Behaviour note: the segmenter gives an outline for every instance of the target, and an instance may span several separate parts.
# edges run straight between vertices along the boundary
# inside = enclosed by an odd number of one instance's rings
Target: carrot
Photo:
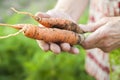
[[[50,28],[56,28],[68,30],[73,31],[79,33],[84,33],[84,31],[78,26],[80,25],[78,25],[72,21],[66,19],[56,18],[43,18],[36,16],[32,15],[31,13],[25,12],[20,12],[16,10],[13,8],[12,9],[12,10],[19,14],[25,14],[30,16],[38,22],[44,26]]]
[[[72,45],[76,44],[80,44],[84,39],[83,36],[72,31],[58,29],[56,28],[51,28],[39,27],[35,25],[29,24],[20,24],[14,25],[4,24],[0,24],[0,25],[7,26],[5,25],[10,26],[14,28],[22,30],[20,29],[24,29],[23,30],[24,35],[30,38],[39,40],[43,40],[47,42],[64,43],[62,42],[70,43]]]

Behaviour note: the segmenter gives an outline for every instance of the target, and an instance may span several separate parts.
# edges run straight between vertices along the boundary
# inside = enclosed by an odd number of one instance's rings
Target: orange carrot
[[[17,29],[23,29],[24,27],[23,33],[24,31],[24,35],[30,38],[39,40],[43,40],[47,42],[64,43],[62,42],[70,43],[72,45],[76,44],[80,44],[84,39],[83,36],[72,31],[58,29],[56,28],[51,28],[39,27],[35,25],[29,24],[20,24],[14,25],[4,24],[0,24],[1,25],[10,26]]]
[[[12,9],[12,10],[20,14],[25,14],[30,16],[38,22],[44,26],[50,28],[56,28],[68,30],[73,31],[79,33],[84,33],[84,31],[78,26],[80,25],[78,25],[72,21],[66,19],[56,18],[43,18],[36,16],[32,15],[31,13],[25,12],[20,12],[16,10],[13,8]]]

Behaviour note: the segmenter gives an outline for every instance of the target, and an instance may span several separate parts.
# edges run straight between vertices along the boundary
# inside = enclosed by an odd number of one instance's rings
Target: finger
[[[79,27],[85,32],[89,32],[90,30],[89,31],[90,26],[89,28],[88,26],[83,24],[79,24]]]
[[[62,51],[61,50],[60,46],[56,44],[51,42],[50,45],[50,50],[56,54],[58,54]]]
[[[79,54],[79,49],[75,47],[71,47],[70,51],[68,52],[75,54]]]
[[[93,23],[86,25],[90,28],[88,29],[93,32],[94,31],[107,23],[108,19],[109,18],[104,18],[100,20],[95,23]]]
[[[70,51],[71,46],[70,45],[69,43],[61,43],[60,46],[62,50],[67,52]]]
[[[89,35],[81,44],[84,48],[89,49],[98,47],[97,46],[97,42],[98,44],[100,40],[104,37],[105,33],[102,31],[100,30],[102,29],[99,29]]]
[[[74,20],[67,14],[58,10],[50,10],[46,13],[49,14],[51,17],[56,18],[68,19],[72,21]]]
[[[117,45],[114,45],[110,47],[105,51],[108,52],[118,49],[120,49],[120,44],[115,44]]]
[[[35,14],[35,16],[45,18],[50,18],[50,15],[49,15],[45,13],[39,12]]]
[[[79,24],[80,28],[84,30],[86,32],[93,32],[108,22],[106,21],[109,21],[109,18],[105,18],[101,19],[102,20],[95,22],[97,23],[90,23],[86,25]]]
[[[37,40],[38,43],[40,48],[45,51],[48,51],[49,49],[49,44],[41,40]]]
[[[100,49],[101,49],[105,52],[109,52],[116,49],[120,47],[120,43],[117,42],[119,41],[116,41],[111,44],[107,46],[100,47]]]

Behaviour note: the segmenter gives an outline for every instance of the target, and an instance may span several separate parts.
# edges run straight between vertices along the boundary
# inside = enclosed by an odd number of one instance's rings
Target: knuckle
[[[107,47],[103,46],[104,47],[98,47],[105,52],[110,52],[111,51],[111,47]]]
[[[109,48],[110,46],[110,44],[105,41],[104,43],[103,41],[103,45],[105,48]]]
[[[50,49],[53,53],[58,54],[61,52],[60,46],[54,43],[50,43]]]
[[[96,30],[96,27],[93,27],[94,25],[90,28],[92,32]]]
[[[106,42],[101,43],[103,44],[103,47],[106,47]]]
[[[105,30],[101,31],[99,34],[99,37],[101,37],[101,39],[104,39],[108,37],[108,33],[107,32],[109,31],[103,31]]]
[[[109,48],[104,48],[104,50],[102,51],[106,52],[110,52],[112,50]]]
[[[82,43],[82,45],[85,49],[89,49],[90,47],[89,48],[89,43],[87,41],[86,43]]]

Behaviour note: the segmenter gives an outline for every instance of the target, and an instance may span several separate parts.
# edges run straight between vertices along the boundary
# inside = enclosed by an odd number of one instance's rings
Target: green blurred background
[[[51,52],[50,51],[46,52],[42,51],[39,47],[35,40],[27,38],[21,34],[16,36],[5,39],[0,39],[0,80],[95,80],[95,79],[88,75],[85,71],[84,65],[85,61],[85,53],[83,49],[79,46],[77,46],[80,50],[80,54],[78,55],[74,55],[63,52],[59,55],[55,55]],[[34,14],[37,12],[42,11],[40,12],[45,12],[50,9],[52,9],[55,5],[57,1],[58,0],[0,0],[0,23],[6,23],[13,24],[24,23],[39,24],[31,18],[25,15],[22,15],[14,13],[10,8],[13,7],[21,11],[25,11],[30,12]],[[17,32],[17,30],[7,27],[0,27],[0,36],[6,35]],[[88,10],[86,10],[85,13],[79,21],[81,23],[86,23],[88,18]],[[112,61],[116,62],[120,57],[117,53],[116,56],[118,57],[116,57],[113,55],[111,55]],[[120,64],[120,60],[116,63]]]

